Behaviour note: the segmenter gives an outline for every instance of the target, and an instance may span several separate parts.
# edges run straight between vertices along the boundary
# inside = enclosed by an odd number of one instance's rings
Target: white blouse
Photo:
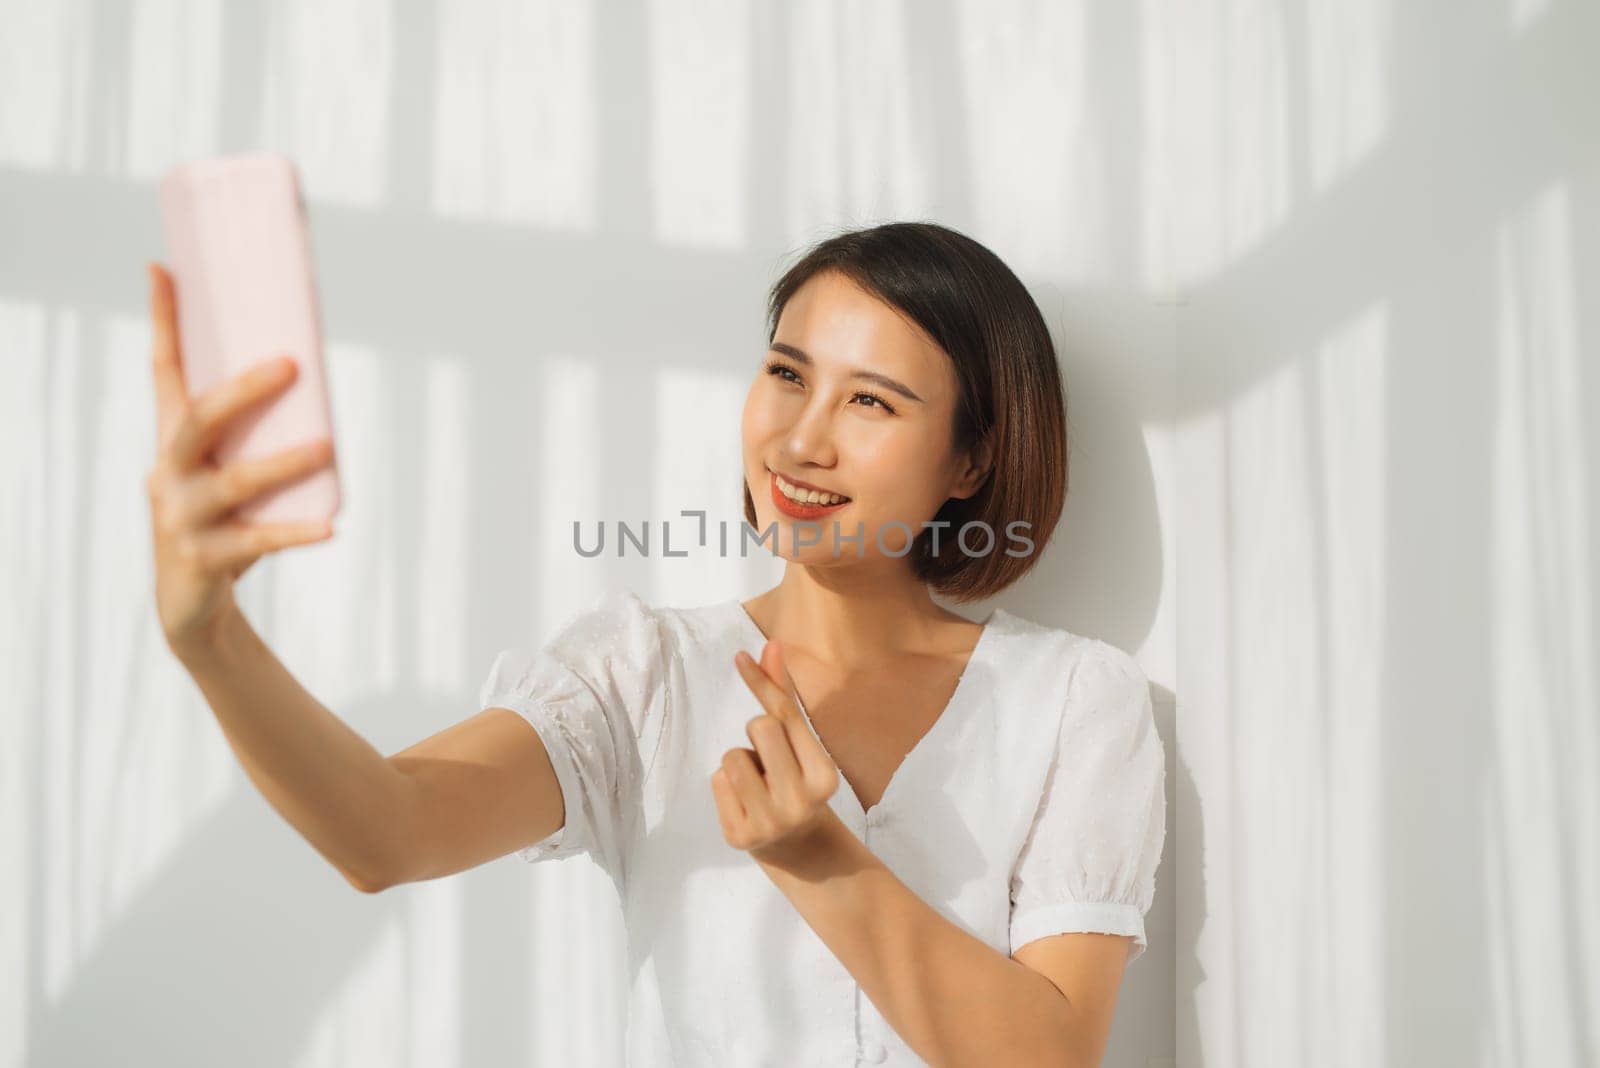
[[[612,591],[581,612],[538,652],[510,648],[498,654],[480,691],[479,706],[516,710],[539,732],[556,772],[565,806],[565,825],[517,854],[530,863],[586,853],[611,877],[623,902],[631,977],[626,1045],[629,1066],[922,1064],[756,861],[724,840],[709,780],[729,748],[750,746],[745,723],[764,712],[732,662],[738,648],[759,659],[765,638],[738,598],[696,608],[651,607],[629,591]],[[1105,642],[1036,623],[995,608],[943,713],[896,769],[880,801],[866,812],[844,778],[828,804],[883,863],[937,912],[1005,955],[1045,935],[1078,931],[1131,935],[1129,964],[1146,948],[1143,919],[1151,904],[1165,833],[1164,757],[1145,676],[1131,655]]]

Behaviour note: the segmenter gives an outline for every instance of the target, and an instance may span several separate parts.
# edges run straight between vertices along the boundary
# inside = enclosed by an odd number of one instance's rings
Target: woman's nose
[[[788,459],[797,465],[809,463],[831,466],[834,461],[834,447],[832,441],[832,431],[829,414],[819,405],[810,405],[795,424],[791,427],[787,439]]]

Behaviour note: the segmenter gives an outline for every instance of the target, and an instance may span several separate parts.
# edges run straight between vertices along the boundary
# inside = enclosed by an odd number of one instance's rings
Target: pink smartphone
[[[176,291],[178,326],[186,386],[192,398],[268,359],[287,354],[297,360],[299,373],[290,388],[257,405],[231,425],[211,454],[219,464],[271,455],[305,442],[333,436],[308,222],[301,187],[292,160],[276,153],[258,152],[190,161],[173,168],[163,177],[159,188],[164,241]],[[334,518],[341,505],[337,459],[313,473],[265,492],[232,512],[248,522],[318,521]]]

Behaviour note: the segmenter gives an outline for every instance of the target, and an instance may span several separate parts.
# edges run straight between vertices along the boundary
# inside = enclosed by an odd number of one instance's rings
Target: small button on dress
[[[586,854],[612,879],[622,903],[630,963],[626,1047],[629,1068],[926,1063],[899,1036],[833,954],[749,855],[724,841],[709,780],[726,750],[750,745],[745,724],[765,711],[738,673],[732,657],[740,648],[759,660],[765,637],[738,599],[688,609],[650,605],[629,591],[611,591],[580,611],[541,649],[502,649],[479,690],[479,706],[516,710],[539,734],[558,779],[565,811],[563,827],[516,852],[531,863]],[[1129,936],[1129,964],[1146,949],[1144,927],[1165,837],[1165,761],[1145,676],[1132,656],[1110,644],[993,609],[947,706],[894,771],[879,801],[866,811],[843,778],[828,805],[880,860],[939,914],[1005,956],[1039,938],[1076,930]]]

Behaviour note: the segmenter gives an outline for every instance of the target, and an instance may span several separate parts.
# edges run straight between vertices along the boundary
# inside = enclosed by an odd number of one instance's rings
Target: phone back
[[[332,421],[308,225],[301,188],[292,161],[280,154],[260,152],[190,161],[171,169],[160,183],[163,236],[176,289],[178,326],[186,387],[192,398],[272,357],[287,353],[297,361],[300,372],[290,388],[258,404],[234,421],[211,453],[220,465],[238,459],[264,457],[321,437],[332,439]],[[340,510],[341,496],[336,461],[304,477],[265,492],[235,510],[236,517],[251,522],[330,520]]]

